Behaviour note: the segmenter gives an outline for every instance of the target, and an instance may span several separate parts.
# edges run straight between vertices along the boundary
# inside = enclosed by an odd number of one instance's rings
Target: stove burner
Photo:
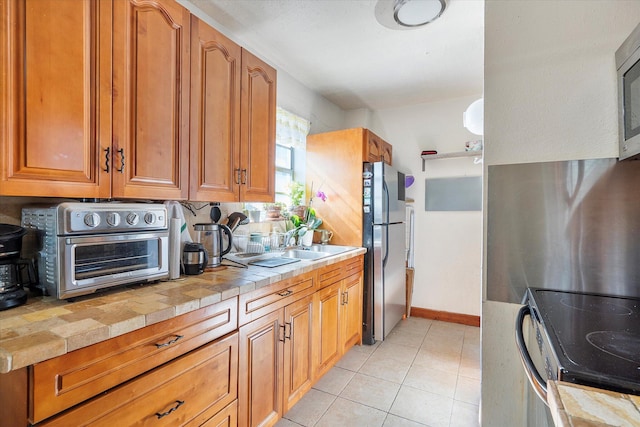
[[[565,306],[579,310],[584,311],[605,315],[630,315],[634,312],[627,307],[607,302],[599,301],[594,305],[593,300],[586,298],[580,298],[578,299],[574,297],[564,297],[560,299],[560,303]]]
[[[631,333],[624,331],[597,331],[589,333],[586,337],[588,342],[595,347],[600,350],[611,355],[630,362],[635,363],[640,365],[640,335]]]

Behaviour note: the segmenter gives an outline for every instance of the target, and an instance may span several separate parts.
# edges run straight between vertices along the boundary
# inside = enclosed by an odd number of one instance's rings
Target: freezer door
[[[381,224],[405,222],[405,186],[404,188],[405,177],[404,173],[398,171],[392,167],[382,162],[377,162],[373,164],[373,178],[372,185],[373,200],[374,224]]]
[[[405,244],[405,223],[386,225],[373,225],[374,287],[374,335],[376,340],[382,341],[402,318],[405,313],[406,305]]]

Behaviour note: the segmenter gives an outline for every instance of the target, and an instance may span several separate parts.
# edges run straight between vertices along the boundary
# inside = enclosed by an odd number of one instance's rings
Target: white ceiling
[[[278,68],[284,71],[309,88],[325,97],[345,110],[364,108],[376,110],[436,101],[444,99],[481,94],[483,89],[483,58],[484,0],[448,0],[447,8],[439,19],[423,27],[409,30],[392,30],[377,23],[374,11],[378,0],[188,0],[221,26],[220,30]]]

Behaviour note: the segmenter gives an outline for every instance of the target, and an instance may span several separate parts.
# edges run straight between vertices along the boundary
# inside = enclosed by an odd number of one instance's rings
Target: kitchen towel
[[[168,213],[170,229],[169,230],[169,276],[171,280],[179,277],[181,256],[185,243],[192,242],[191,236],[187,228],[187,223],[185,218],[183,209],[179,202],[175,201],[166,201],[165,204]]]

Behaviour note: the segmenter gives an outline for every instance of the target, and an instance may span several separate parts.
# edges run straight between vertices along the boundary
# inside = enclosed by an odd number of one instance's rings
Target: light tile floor
[[[355,346],[277,423],[276,427],[314,426],[383,427],[425,426],[436,427],[471,427],[479,425],[478,419],[480,398],[480,328],[419,318],[410,317],[397,325],[385,341],[372,346]]]

